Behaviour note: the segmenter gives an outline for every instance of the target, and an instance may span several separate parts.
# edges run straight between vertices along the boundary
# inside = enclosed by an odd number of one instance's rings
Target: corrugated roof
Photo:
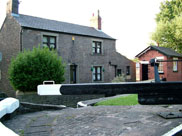
[[[17,15],[13,17],[17,20],[17,21],[22,27],[26,27],[35,29],[39,29],[48,31],[52,31],[57,32],[66,33],[80,35],[95,37],[109,39],[115,40],[115,39],[101,31],[102,30],[98,30],[92,27],[89,27],[75,24],[69,23],[58,21],[46,19],[32,16],[25,15],[19,14],[17,17]]]
[[[158,51],[163,54],[170,57],[182,57],[182,54],[180,54],[170,48],[155,46],[150,46],[148,47],[137,55],[136,56],[136,57],[140,57],[141,56],[149,50],[154,50]]]

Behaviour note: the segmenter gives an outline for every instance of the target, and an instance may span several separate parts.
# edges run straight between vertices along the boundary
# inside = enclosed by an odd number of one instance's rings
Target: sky
[[[155,29],[156,25],[155,20],[156,15],[159,11],[160,3],[165,0],[20,0],[19,11],[20,14],[30,15],[50,19],[72,23],[86,26],[90,26],[90,19],[93,13],[96,14],[99,9],[100,11],[100,15],[102,18],[102,31],[106,33],[117,40],[116,43],[116,48],[118,52],[130,59],[134,59],[135,56],[151,44],[150,35]],[[6,10],[6,6],[7,0],[0,0],[0,25],[3,21],[5,16]]]

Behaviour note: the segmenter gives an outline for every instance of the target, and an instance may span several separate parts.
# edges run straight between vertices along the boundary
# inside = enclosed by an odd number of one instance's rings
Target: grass
[[[138,95],[136,94],[130,94],[132,95],[124,96],[123,96],[107,100],[96,103],[95,106],[99,106],[103,105],[110,106],[124,106],[137,105],[138,103]]]

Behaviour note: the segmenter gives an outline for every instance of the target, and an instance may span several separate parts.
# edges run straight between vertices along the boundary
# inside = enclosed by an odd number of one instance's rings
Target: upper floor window
[[[102,66],[94,66],[93,69],[93,81],[102,81]]]
[[[92,44],[92,53],[95,54],[102,54],[102,42],[98,41],[93,41]]]
[[[173,71],[176,72],[178,71],[178,62],[177,61],[173,61]],[[177,60],[179,59],[174,57],[173,60]]]
[[[43,35],[43,47],[48,47],[50,49],[56,49],[56,37],[55,36],[51,36]]]

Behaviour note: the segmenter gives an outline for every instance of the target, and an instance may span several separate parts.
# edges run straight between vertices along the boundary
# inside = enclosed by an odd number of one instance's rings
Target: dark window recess
[[[94,41],[93,40],[92,46],[92,50],[93,54],[101,54],[102,52],[102,42]]]
[[[56,37],[52,36],[45,36],[44,34],[43,39],[43,47],[48,47],[50,49],[56,49]]]
[[[94,66],[93,69],[93,81],[102,81],[102,67],[100,66]]]
[[[126,75],[130,75],[130,66],[127,66],[126,69]]]
[[[76,73],[77,69],[77,65],[70,65],[70,83],[76,83],[77,82],[76,77],[77,79],[77,71]]]
[[[117,69],[117,76],[121,76],[122,74],[122,70],[121,69]]]
[[[147,80],[148,80],[148,64],[142,64],[142,81]]]

